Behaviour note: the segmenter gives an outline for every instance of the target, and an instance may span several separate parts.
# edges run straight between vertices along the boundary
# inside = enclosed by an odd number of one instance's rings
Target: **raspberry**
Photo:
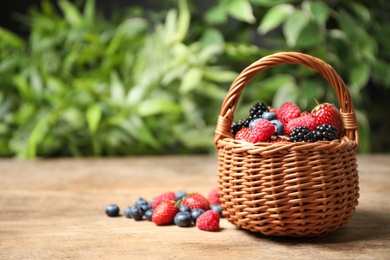
[[[251,143],[263,142],[267,141],[273,135],[275,131],[275,127],[274,126],[270,121],[264,119],[260,119],[262,120],[257,121],[253,128],[249,139]]]
[[[290,136],[290,141],[293,142],[315,142],[316,140],[313,132],[308,129],[307,127],[303,126],[299,126],[295,128],[294,128],[291,133]]]
[[[207,198],[210,204],[211,205],[216,204],[220,204],[220,201],[219,188],[216,188],[212,189],[209,193]]]
[[[286,135],[290,135],[291,131],[295,128],[299,126],[305,126],[311,131],[312,131],[316,128],[316,124],[315,119],[311,116],[304,116],[296,118],[290,120],[287,124],[285,128],[285,133]]]
[[[175,201],[176,200],[176,196],[174,192],[166,192],[154,198],[152,204],[152,208],[155,209],[163,200],[167,200],[166,199]]]
[[[285,124],[287,124],[291,119],[295,118],[300,117],[301,113],[301,111],[297,104],[296,104],[292,102],[284,102],[280,107],[278,113],[278,118]]]
[[[249,127],[245,127],[243,128],[237,132],[235,136],[235,140],[239,140],[248,141],[249,143],[249,139],[251,132],[251,131]]]
[[[209,211],[206,211],[201,215],[197,218],[196,223],[197,227],[201,230],[208,231],[218,231],[220,228],[219,224],[220,220],[220,216],[219,215],[216,211],[211,210],[207,210]]]

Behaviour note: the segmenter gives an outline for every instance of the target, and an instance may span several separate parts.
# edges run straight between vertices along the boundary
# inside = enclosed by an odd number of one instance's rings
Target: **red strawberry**
[[[206,211],[201,215],[197,218],[196,223],[197,227],[201,230],[208,231],[218,231],[220,228],[219,221],[220,223],[220,217],[218,213],[212,210],[207,210],[209,211]]]
[[[237,140],[241,140],[249,142],[249,138],[251,133],[251,131],[249,127],[245,127],[241,129],[236,133],[235,138]]]
[[[170,200],[176,200],[176,196],[174,192],[166,192],[162,194],[161,194],[153,199],[152,206],[153,209],[155,209],[162,201],[167,199]]]
[[[282,123],[287,124],[291,119],[296,118],[301,116],[301,111],[297,104],[296,104],[292,102],[284,102],[280,107],[278,113],[279,119],[280,119]]]
[[[215,188],[213,189],[209,192],[208,197],[207,197],[210,204],[211,205],[216,204],[220,204],[220,199],[219,190],[220,192],[219,188]]]
[[[316,124],[315,119],[311,116],[304,116],[296,118],[290,120],[285,127],[285,134],[289,136],[292,130],[296,127],[301,126],[305,126],[311,131],[315,130],[317,125]]]
[[[323,104],[318,104],[311,112],[312,117],[315,119],[316,125],[317,126],[319,126],[323,124],[328,124],[333,126],[337,128],[338,130],[337,134],[340,136],[343,126],[342,120],[339,112],[337,108],[334,104],[328,103],[321,103]]]
[[[182,201],[182,205],[187,206],[192,210],[196,208],[199,208],[205,210],[205,211],[210,209],[210,204],[206,198],[202,195],[198,193],[193,193],[184,197]]]
[[[175,201],[171,200],[163,200],[154,210],[152,217],[152,220],[155,224],[160,225],[166,225],[172,223],[176,214],[180,211],[179,210],[175,205]]]
[[[264,119],[259,119],[253,127],[251,134],[249,138],[249,141],[253,143],[261,142],[265,142],[271,138],[275,131],[275,128],[273,124],[269,121]]]

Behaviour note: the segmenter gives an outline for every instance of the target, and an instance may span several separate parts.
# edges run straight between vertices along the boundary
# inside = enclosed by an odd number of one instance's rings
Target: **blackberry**
[[[249,116],[251,119],[252,120],[257,118],[261,118],[264,111],[265,112],[269,112],[268,108],[267,107],[264,103],[260,102],[257,102],[250,108],[249,112]]]
[[[293,142],[315,142],[316,140],[314,133],[311,131],[305,126],[298,126],[293,129],[290,135],[290,141]]]
[[[231,128],[231,133],[234,137],[236,134],[236,133],[244,127],[249,127],[249,125],[250,121],[247,119],[242,119],[237,122],[232,123]]]
[[[313,132],[315,136],[318,141],[331,141],[335,139],[337,139],[337,132],[338,132],[337,128],[332,125],[326,124],[322,124],[324,125],[317,126],[317,127]]]

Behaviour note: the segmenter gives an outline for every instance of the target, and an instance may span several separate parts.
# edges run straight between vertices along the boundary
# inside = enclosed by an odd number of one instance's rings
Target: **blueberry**
[[[187,192],[183,191],[178,191],[175,193],[176,199],[176,200],[180,200],[181,199],[187,195]]]
[[[115,217],[119,215],[119,211],[120,211],[119,207],[115,204],[110,204],[108,205],[107,205],[105,210],[106,214],[110,217]]]
[[[190,212],[191,211],[190,207],[183,205],[182,204],[179,208],[179,211],[182,212]]]
[[[197,219],[197,218],[206,211],[203,211],[205,210],[198,208],[194,208],[196,209],[191,210],[191,218],[192,218],[195,223]]]
[[[124,212],[124,216],[127,218],[132,218],[131,213],[130,215],[131,209],[131,207],[126,207],[128,208],[125,208]]]
[[[212,204],[211,206],[211,210],[215,211],[216,212],[221,216],[219,217],[223,217],[222,212],[222,208],[220,204]]]
[[[149,221],[152,221],[152,217],[154,210],[151,208],[150,208],[144,212],[145,219]]]
[[[135,203],[135,204],[140,206],[144,205],[148,205],[148,201],[142,198],[139,198]]]
[[[265,111],[264,113],[263,111],[262,118],[270,121],[272,120],[275,120],[276,118],[276,114],[274,112],[268,111],[270,112]]]
[[[262,118],[259,118],[251,120],[249,124],[249,128],[252,130],[257,121],[258,121]]]
[[[142,208],[141,207],[137,205],[134,205],[130,207],[129,211],[129,215],[135,220],[141,220],[143,217],[144,216],[144,212]]]
[[[182,227],[186,227],[191,226],[192,222],[192,220],[191,216],[189,212],[179,212],[175,215],[174,220],[174,222],[177,226]]]
[[[273,120],[269,121],[275,126],[275,133],[273,134],[278,135],[283,135],[284,133],[284,126],[282,122],[278,120]]]

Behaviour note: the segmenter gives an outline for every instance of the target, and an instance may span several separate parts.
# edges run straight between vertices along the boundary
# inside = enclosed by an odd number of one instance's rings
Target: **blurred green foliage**
[[[303,1],[281,0],[221,0],[210,3],[207,10],[201,10],[196,1],[179,0],[167,2],[168,9],[153,12],[137,7],[130,7],[107,18],[97,11],[94,0],[85,0],[82,5],[63,0],[58,1],[60,12],[48,1],[42,0],[40,8],[32,8],[28,15],[21,18],[30,31],[29,37],[24,39],[0,27],[0,156],[15,156],[25,159],[60,156],[101,156],[200,153],[213,152],[213,134],[220,106],[231,83],[243,68],[265,55],[278,51],[301,51],[321,58],[333,66],[347,83],[353,99],[360,126],[360,152],[371,152],[370,129],[376,123],[367,114],[380,109],[369,93],[370,87],[384,93],[390,89],[389,63],[390,49],[387,18],[383,16],[386,10],[386,1]],[[297,102],[303,110],[310,110],[317,100],[338,103],[332,89],[318,73],[298,66],[283,65],[267,70],[253,80],[244,91],[235,115],[238,119],[246,116],[249,107],[257,100],[276,107],[286,100]]]

